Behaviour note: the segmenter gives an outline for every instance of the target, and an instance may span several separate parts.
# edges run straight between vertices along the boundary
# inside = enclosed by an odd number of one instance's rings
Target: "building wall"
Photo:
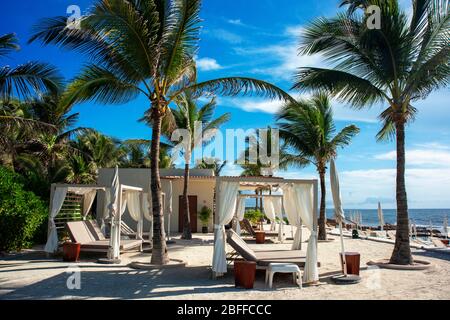
[[[191,178],[189,186],[189,195],[197,196],[197,212],[205,205],[212,209],[213,207],[213,202],[215,183],[215,178],[207,179],[201,178],[199,179]],[[119,179],[120,183],[131,186],[143,188],[145,193],[150,193],[150,181],[151,173],[149,169],[119,169]],[[173,190],[173,197],[172,214],[170,218],[170,228],[171,234],[178,233],[179,213],[179,196],[183,194],[183,183],[184,179],[180,178],[172,180]],[[111,182],[114,173],[114,169],[100,169],[97,185],[108,186]],[[167,183],[163,176],[180,176],[184,170],[172,169],[174,170],[161,170],[162,184]],[[105,205],[105,197],[103,191],[98,194],[97,211],[99,213],[103,212]],[[131,218],[127,210],[122,217],[123,221],[132,228],[136,230],[136,223]],[[191,174],[202,177],[209,176],[210,172],[203,170],[197,170]],[[144,232],[148,232],[150,227],[150,223],[144,220]],[[211,217],[209,224],[209,231],[213,232],[213,218]],[[168,215],[165,211],[165,229],[167,232],[168,220]],[[202,224],[198,219],[197,224],[198,228],[197,232],[201,232]]]

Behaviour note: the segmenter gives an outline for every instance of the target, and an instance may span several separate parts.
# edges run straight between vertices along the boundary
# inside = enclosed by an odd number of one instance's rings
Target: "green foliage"
[[[207,226],[212,214],[212,210],[208,207],[207,206],[203,206],[201,210],[200,210],[198,214],[199,216],[200,221],[203,223],[203,226]]]
[[[244,217],[251,222],[255,224],[259,223],[261,219],[265,217],[265,215],[259,210],[258,210],[251,209],[246,211]]]
[[[47,207],[44,201],[31,192],[24,190],[23,179],[18,175],[10,171],[3,167],[0,167],[0,251],[10,251],[15,250],[19,251],[24,248],[31,246],[34,237],[42,224],[48,215]]]

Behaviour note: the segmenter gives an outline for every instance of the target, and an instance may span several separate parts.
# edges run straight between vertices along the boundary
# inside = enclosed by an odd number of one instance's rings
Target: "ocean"
[[[445,216],[450,217],[450,209],[409,209],[409,216],[417,226],[424,226],[429,227],[431,222],[432,226],[438,227],[442,227]],[[379,226],[377,208],[372,209],[344,209],[346,217],[350,218],[353,213],[361,212],[362,216],[362,224],[368,226]],[[396,223],[396,209],[383,209],[384,219],[385,223],[395,225]],[[254,199],[248,199],[246,202],[247,209],[253,209],[255,205]],[[327,208],[327,218],[334,219],[334,208]]]
[[[450,217],[450,209],[409,209],[409,216],[414,222],[418,226],[430,226],[430,221],[432,226],[441,227],[443,223],[445,216]],[[347,218],[350,218],[353,213],[360,212],[362,216],[362,224],[368,226],[379,226],[378,214],[377,209],[349,209],[344,211]],[[396,223],[396,209],[383,209],[383,212],[385,223],[395,225]],[[327,217],[333,219],[334,217],[334,209],[327,209]]]

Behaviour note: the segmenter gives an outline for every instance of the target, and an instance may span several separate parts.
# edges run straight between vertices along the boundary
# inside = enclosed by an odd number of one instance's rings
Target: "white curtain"
[[[246,206],[245,205],[246,199],[244,198],[239,198],[236,212],[235,221],[236,225],[235,232],[239,235],[241,235],[240,221],[243,221],[245,213]]]
[[[274,231],[276,227],[276,217],[274,208],[273,203],[273,199],[270,197],[263,197],[263,205],[265,214],[267,217],[271,222],[271,231]]]
[[[137,235],[140,240],[142,237],[142,225],[143,215],[141,205],[142,205],[141,194],[140,192],[126,192],[126,199],[128,211],[132,219],[136,222],[137,222]]]
[[[89,212],[91,208],[97,194],[97,190],[95,189],[88,192],[83,195],[83,213],[82,211],[83,220],[85,220],[87,215]]]
[[[150,222],[149,233],[149,239],[152,240],[153,236],[153,211],[152,206],[151,195],[148,193],[144,193],[143,196],[143,211],[145,220],[149,221]]]
[[[102,234],[106,234],[106,221],[110,216],[110,209],[109,209],[111,205],[111,191],[108,187],[108,189],[105,189],[104,198],[104,203],[103,214],[101,218],[101,231],[104,233]]]
[[[300,239],[299,231],[301,228],[301,222],[308,228],[311,234],[308,243],[303,281],[307,283],[318,281],[317,256],[317,231],[314,230],[314,192],[312,184],[290,184],[283,187],[284,197],[284,204],[289,221],[294,221],[297,228],[297,231],[294,240],[293,249],[297,246]]]
[[[284,226],[283,213],[282,198],[280,197],[276,197],[278,198],[273,198],[273,205],[274,211],[276,215],[279,219],[280,220],[278,236],[278,240],[282,242],[284,241]]]
[[[119,207],[121,198],[121,189],[119,181],[118,167],[116,167],[115,170],[111,185],[110,194],[111,194],[110,213],[111,221],[110,244],[110,248],[108,254],[108,259],[119,259],[120,255],[120,231],[121,213],[123,205],[123,202],[121,207]]]
[[[68,191],[68,187],[56,187],[53,194],[53,198],[51,201],[51,210],[49,216],[49,230],[47,242],[45,246],[45,252],[52,253],[56,251],[58,247],[58,238],[56,226],[54,220],[56,216],[57,216],[61,209]]]
[[[127,207],[130,215],[132,219],[136,222],[139,222],[141,214],[140,209],[140,197],[138,192],[126,192]]]
[[[219,201],[217,210],[216,223],[214,227],[215,235],[212,269],[216,274],[222,274],[227,272],[226,253],[226,238],[225,225],[229,223],[233,218],[236,209],[239,186],[239,182],[231,182],[223,181],[225,182],[220,182],[217,196]]]
[[[172,181],[168,180],[161,181],[162,185],[162,191],[164,194],[164,202],[163,200],[164,206],[164,214],[167,215],[167,237],[170,238],[170,228],[172,211],[173,193],[173,188]]]

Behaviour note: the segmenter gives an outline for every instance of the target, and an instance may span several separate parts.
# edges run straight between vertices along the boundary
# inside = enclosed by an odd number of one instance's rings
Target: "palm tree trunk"
[[[189,163],[185,163],[184,182],[183,196],[184,216],[184,222],[182,239],[188,240],[192,240],[192,236],[190,220],[190,212],[189,205],[188,188],[189,182],[190,168]]]
[[[407,265],[413,263],[410,247],[409,234],[409,222],[408,211],[407,196],[405,182],[405,126],[404,121],[398,121],[396,124],[397,160],[397,174],[396,189],[397,211],[397,221],[396,238],[394,250],[390,260],[391,264]]]
[[[161,133],[162,115],[159,106],[152,106],[152,111],[153,127],[151,149],[151,189],[153,212],[153,245],[151,263],[157,265],[162,265],[167,264],[169,260],[165,238],[164,221],[162,206],[162,200],[161,185],[159,169],[160,138]]]
[[[325,167],[320,167],[319,170],[320,182],[321,192],[320,213],[318,221],[319,230],[318,239],[321,240],[327,240],[326,227],[326,193],[325,172]]]

